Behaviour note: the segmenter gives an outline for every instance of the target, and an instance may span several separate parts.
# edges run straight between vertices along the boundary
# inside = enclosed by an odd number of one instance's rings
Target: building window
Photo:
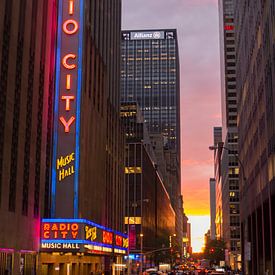
[[[239,208],[239,204],[230,204],[230,214],[239,214],[240,212]]]
[[[230,226],[239,226],[240,224],[240,220],[239,216],[230,216]]]
[[[240,237],[240,228],[231,228],[230,231],[230,237],[235,239],[239,239]]]
[[[239,192],[237,191],[231,191],[229,192],[230,202],[239,202]]]

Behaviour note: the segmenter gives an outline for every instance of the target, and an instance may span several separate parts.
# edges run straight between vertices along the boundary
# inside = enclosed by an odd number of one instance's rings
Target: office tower
[[[112,263],[122,260],[122,255],[126,254],[127,248],[127,238],[124,234],[124,176],[123,172],[124,162],[124,137],[120,122],[120,36],[121,0],[94,1],[78,0],[59,0],[57,8],[57,24],[55,78],[54,116],[51,182],[51,218],[42,220],[41,235],[40,274],[48,274],[55,270],[60,270],[60,273],[85,274],[110,272]]]
[[[226,258],[226,264],[230,265],[233,269],[240,267],[241,254],[240,247],[240,238],[239,193],[239,174],[238,151],[237,109],[236,78],[235,32],[233,0],[219,0],[220,36],[221,64],[222,119],[222,138],[224,149],[221,156],[221,173],[222,207],[222,237],[225,241],[229,257]]]
[[[210,237],[212,240],[216,239],[216,225],[215,221],[216,217],[216,183],[215,178],[211,178],[210,181]]]
[[[0,2],[0,77],[1,81],[0,90],[0,232],[0,274],[11,274],[34,274],[36,267],[36,262],[39,249],[39,229],[41,216],[49,214],[49,198],[48,194],[49,186],[52,116],[52,110],[54,87],[54,39],[55,31],[53,19],[55,15],[54,7],[55,1],[44,1],[40,0],[32,1],[13,1],[8,0]]]
[[[177,233],[179,243],[182,243],[181,239],[182,225],[183,219],[181,211],[180,194],[181,196],[180,173],[180,114],[179,110],[180,102],[179,77],[179,59],[176,30],[171,29],[165,30],[148,30],[122,31],[121,58],[121,98],[122,102],[129,102],[133,101],[138,103],[140,107],[154,147],[156,152],[158,167],[163,178],[165,186],[170,196],[177,218]]]
[[[170,251],[163,249],[169,247],[169,236],[174,238],[175,230],[175,213],[171,205],[170,198],[164,186],[163,181],[159,174],[155,156],[146,126],[143,119],[139,106],[134,102],[121,102],[121,117],[124,125],[126,138],[125,175],[125,185],[126,190],[125,195],[126,206],[125,211],[125,229],[129,235],[129,253],[132,258],[132,263],[131,270],[134,270],[135,266],[142,265],[142,254],[146,253],[146,259],[147,265],[152,264],[164,258],[170,261]],[[171,240],[171,245],[175,245],[174,240]],[[156,251],[161,251],[161,256]]]
[[[214,167],[215,189],[215,207],[216,205],[215,214],[215,226],[216,224],[215,232],[216,238],[220,240],[221,239],[223,238],[222,234],[223,222],[222,224],[223,220],[222,214],[223,216],[222,205],[222,196],[221,169],[221,165],[222,145],[223,147],[222,138],[222,127],[214,127],[213,131],[214,139],[213,137],[214,144],[218,149],[214,151]],[[212,216],[211,218],[211,227],[212,225]],[[211,190],[210,193],[211,195]]]
[[[244,261],[244,274],[275,274],[274,258],[275,244],[275,212],[274,171],[275,133],[274,122],[275,118],[274,109],[275,52],[274,27],[275,10],[274,1],[257,1],[250,3],[243,1],[235,1],[236,47],[236,58],[237,62],[236,71],[238,102],[239,156],[244,168],[240,170],[241,192],[242,253]]]

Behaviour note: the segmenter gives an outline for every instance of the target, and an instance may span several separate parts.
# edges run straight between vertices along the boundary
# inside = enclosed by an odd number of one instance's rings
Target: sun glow
[[[208,230],[210,227],[210,219],[209,215],[203,215],[205,216],[200,215],[190,216],[192,215],[188,216],[189,221],[191,224],[191,244],[193,252],[200,252],[203,250],[204,244],[204,235]]]

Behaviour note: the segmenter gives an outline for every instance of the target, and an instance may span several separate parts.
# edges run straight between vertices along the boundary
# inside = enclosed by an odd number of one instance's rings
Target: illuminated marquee
[[[42,238],[45,239],[78,239],[79,237],[79,233],[80,229],[78,223],[43,223],[42,228]]]
[[[78,178],[79,168],[80,112],[82,77],[82,58],[83,34],[84,0],[59,0],[56,60],[55,98],[54,115],[53,154],[52,177],[52,217],[78,217]]]
[[[43,219],[41,225],[41,244],[40,249],[47,252],[62,251],[97,253],[101,254],[114,252],[120,254],[124,254],[127,252],[128,244],[128,240],[127,236],[119,232],[110,229],[85,219]]]

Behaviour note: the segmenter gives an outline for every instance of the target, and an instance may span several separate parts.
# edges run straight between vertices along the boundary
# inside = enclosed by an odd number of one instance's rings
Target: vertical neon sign
[[[58,13],[58,30],[57,41],[56,64],[55,95],[54,118],[53,148],[52,171],[52,193],[51,216],[62,218],[71,217],[78,218],[78,186],[79,174],[80,118],[82,75],[82,58],[83,36],[84,0],[59,0]]]

